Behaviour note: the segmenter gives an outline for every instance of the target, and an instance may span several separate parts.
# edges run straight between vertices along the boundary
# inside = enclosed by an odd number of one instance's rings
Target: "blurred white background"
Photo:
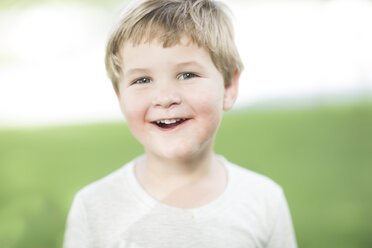
[[[302,106],[316,103],[320,101],[349,101],[371,96],[372,87],[372,2],[367,0],[289,1],[250,1],[226,0],[234,15],[236,39],[245,67],[240,83],[240,94],[235,108],[250,106],[277,106],[281,104],[288,106]],[[122,119],[115,94],[106,75],[104,64],[104,53],[106,40],[120,12],[120,6],[104,7],[86,2],[52,3],[32,4],[27,7],[0,8],[0,126],[37,125],[108,121]]]

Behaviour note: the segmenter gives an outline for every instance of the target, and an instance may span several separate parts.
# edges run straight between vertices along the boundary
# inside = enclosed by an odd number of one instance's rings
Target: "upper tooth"
[[[166,124],[169,124],[176,123],[176,120],[174,119],[170,119],[172,120],[164,120],[165,125]]]
[[[177,122],[181,120],[179,119],[167,119],[163,120],[158,120],[157,122],[158,124],[162,123],[167,124],[172,124]]]

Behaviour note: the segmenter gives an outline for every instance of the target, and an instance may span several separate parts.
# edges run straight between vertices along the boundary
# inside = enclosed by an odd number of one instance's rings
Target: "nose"
[[[154,92],[152,103],[153,106],[159,107],[168,108],[174,105],[179,105],[181,102],[181,97],[179,93],[175,87],[170,85],[171,84],[164,84],[166,85],[158,86],[157,88]]]

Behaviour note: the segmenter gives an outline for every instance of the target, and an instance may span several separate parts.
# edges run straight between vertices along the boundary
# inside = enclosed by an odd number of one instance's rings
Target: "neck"
[[[215,159],[214,155],[212,151],[210,151],[188,159],[179,159],[169,160],[169,159],[147,154],[145,158],[145,171],[160,179],[179,178],[177,179],[187,178],[191,178],[201,176],[206,173],[211,168],[213,164]]]
[[[212,151],[202,156],[194,159],[186,160],[169,160],[147,155],[141,159],[137,161],[135,172],[137,178],[144,189],[153,197],[169,205],[185,208],[200,206],[209,202],[222,193],[226,186],[227,182],[226,173],[222,164],[218,161]]]

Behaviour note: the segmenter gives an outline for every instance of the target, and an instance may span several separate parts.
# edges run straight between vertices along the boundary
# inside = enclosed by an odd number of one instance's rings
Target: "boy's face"
[[[121,54],[124,61],[122,79],[119,84],[120,94],[118,94],[120,105],[132,133],[143,146],[148,156],[156,156],[164,159],[179,160],[187,160],[194,159],[208,152],[212,152],[215,135],[222,117],[223,110],[230,109],[236,98],[239,76],[237,72],[231,83],[225,87],[222,74],[215,67],[208,52],[203,48],[197,46],[184,37],[179,44],[168,48],[163,48],[162,44],[155,41],[134,46],[130,43],[124,44]]]

